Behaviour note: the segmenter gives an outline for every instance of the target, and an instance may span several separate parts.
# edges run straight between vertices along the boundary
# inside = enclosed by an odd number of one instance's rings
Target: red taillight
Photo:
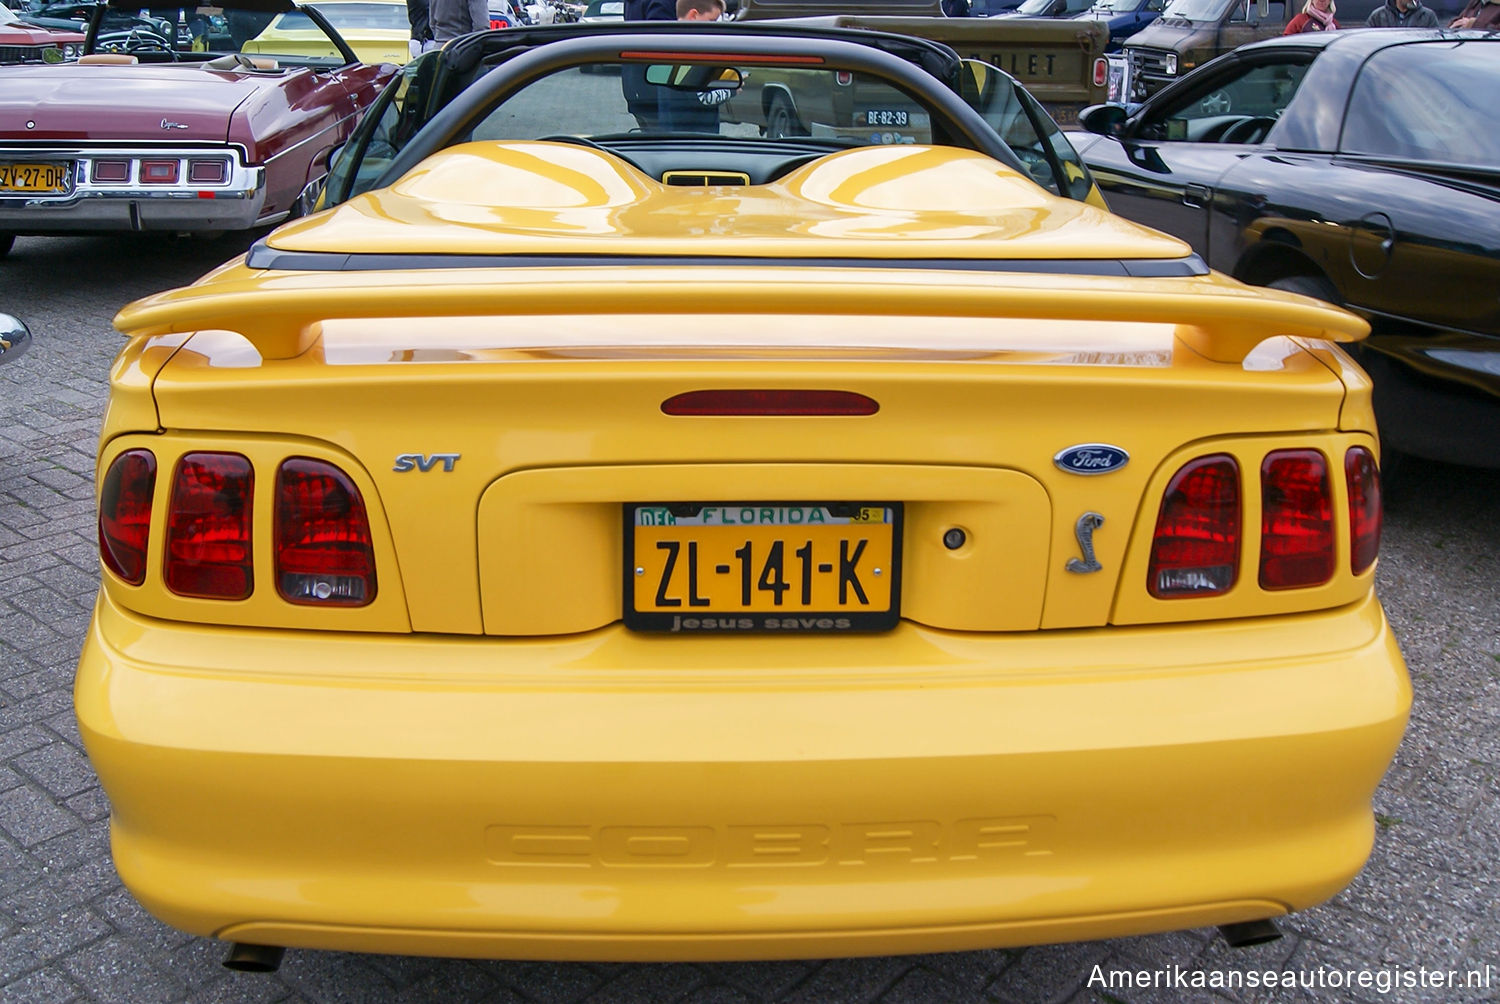
[[[827,62],[823,55],[783,54],[756,54],[714,53],[710,56],[701,51],[692,52],[650,51],[620,51],[620,58],[628,60],[645,60],[653,62],[723,65],[733,66],[744,63],[755,65],[823,65]]]
[[[194,159],[188,162],[188,180],[194,184],[213,184],[225,182],[227,176],[227,164],[222,160],[215,159],[201,160]]]
[[[130,173],[130,162],[125,160],[111,161],[98,160],[92,164],[90,181],[94,183],[124,183],[129,181]]]
[[[155,457],[150,451],[138,449],[124,452],[112,462],[103,480],[99,506],[99,543],[102,562],[117,576],[131,585],[140,585],[145,577],[156,470]]]
[[[1198,458],[1181,467],[1166,488],[1155,530],[1148,576],[1148,592],[1158,598],[1220,595],[1236,583],[1240,551],[1241,511],[1239,467],[1233,457],[1221,454]]]
[[[1315,450],[1284,450],[1268,453],[1261,467],[1262,519],[1259,581],[1262,588],[1270,590],[1315,586],[1331,580],[1334,569],[1334,524],[1327,463],[1322,453]]]
[[[1108,65],[1106,59],[1102,58],[1096,58],[1093,68],[1093,82],[1095,87],[1102,87],[1106,85],[1108,77]]]
[[[253,589],[252,534],[253,469],[247,458],[233,453],[190,453],[179,459],[172,486],[167,524],[165,574],[166,587],[179,595],[219,599],[244,599]]]
[[[679,394],[664,401],[660,408],[665,414],[676,416],[862,416],[875,414],[879,409],[878,403],[865,395],[845,391],[823,390],[706,390]]]
[[[278,470],[274,529],[275,573],[278,593],[291,603],[330,606],[362,606],[372,601],[376,590],[375,565],[370,528],[361,494],[345,472],[330,464],[307,458],[290,458]]]
[[[144,183],[165,184],[175,183],[178,179],[179,163],[175,160],[141,161],[140,170],[140,181]]]
[[[1373,565],[1378,555],[1383,517],[1379,472],[1372,452],[1364,447],[1354,447],[1347,451],[1344,464],[1349,496],[1349,512],[1351,531],[1351,572],[1356,575],[1361,574]]]

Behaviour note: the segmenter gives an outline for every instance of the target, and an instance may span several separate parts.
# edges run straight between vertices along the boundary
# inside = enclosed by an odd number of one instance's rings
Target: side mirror
[[[9,363],[20,357],[31,344],[32,336],[25,324],[18,319],[8,314],[0,314],[0,364]]]
[[[1118,104],[1096,104],[1083,109],[1078,116],[1079,125],[1088,132],[1106,136],[1118,137],[1128,117],[1127,108]]]

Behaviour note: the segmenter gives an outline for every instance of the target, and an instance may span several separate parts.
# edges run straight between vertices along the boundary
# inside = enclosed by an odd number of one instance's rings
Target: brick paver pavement
[[[1500,617],[1500,567],[1494,537],[1500,474],[1413,464],[1391,501],[1379,582],[1411,668],[1417,697],[1411,730],[1377,800],[1379,837],[1371,863],[1344,895],[1284,922],[1285,939],[1236,953],[1209,931],[1002,951],[872,959],[709,965],[598,965],[477,962],[293,951],[274,975],[231,974],[219,966],[224,946],[178,933],[149,917],[119,885],[108,855],[107,805],[81,748],[71,709],[71,678],[98,582],[92,489],[94,447],[110,359],[119,345],[108,319],[127,299],[188,280],[244,243],[117,239],[22,240],[0,266],[0,309],[24,315],[39,337],[22,362],[0,368],[0,1001],[282,1001],[691,1002],[806,1001],[953,1002],[1259,1000],[1500,1000]],[[1095,966],[1120,969],[1205,971],[1282,969],[1315,976],[1319,967],[1490,967],[1492,990],[1266,990],[1089,989]]]

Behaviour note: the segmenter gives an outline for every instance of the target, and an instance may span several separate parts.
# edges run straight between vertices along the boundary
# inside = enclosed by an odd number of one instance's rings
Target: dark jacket
[[[407,9],[412,39],[418,42],[432,41],[433,37],[430,22],[428,0],[406,0]]]
[[[1468,27],[1474,30],[1495,30],[1500,29],[1500,3],[1481,3],[1481,0],[1471,0],[1461,13],[1458,18],[1474,17],[1476,21]]]
[[[661,20],[672,21],[676,20],[675,0],[624,0],[624,20],[628,21],[651,20]]]
[[[1435,28],[1439,27],[1436,14],[1430,9],[1422,5],[1420,0],[1414,0],[1409,8],[1403,13],[1393,0],[1386,0],[1385,4],[1372,12],[1365,23],[1367,27],[1380,28],[1394,27]]]
[[[629,111],[638,121],[642,127],[650,127],[656,123],[659,114],[657,88],[645,82],[645,66],[637,64],[626,64],[621,66],[622,91]],[[675,0],[624,0],[624,21],[676,20]],[[714,125],[717,129],[717,112]]]
[[[429,0],[429,23],[433,38],[439,44],[476,31],[488,30],[490,22],[486,0]]]

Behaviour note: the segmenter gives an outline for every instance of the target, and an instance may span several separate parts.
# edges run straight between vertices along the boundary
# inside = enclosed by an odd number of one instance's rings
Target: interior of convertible
[[[291,68],[336,69],[355,60],[351,49],[324,29],[319,16],[302,11],[278,12],[199,6],[195,7],[133,7],[128,14],[114,10],[100,24],[87,51],[79,60],[80,64],[109,63],[185,64],[217,72],[277,74]]]
[[[942,92],[950,102],[959,96],[931,77],[916,78],[927,87],[833,64],[796,65],[748,56],[690,58],[685,54],[669,63],[627,59],[582,61],[521,80],[472,112],[434,149],[474,141],[548,141],[576,144],[606,151],[666,185],[765,185],[828,153],[859,146],[882,145],[981,147],[934,94]],[[978,64],[964,66],[958,94],[991,125],[1026,175],[1057,195],[1083,199],[1091,185],[1073,150],[1046,112],[1008,76]],[[386,173],[444,101],[433,97],[437,53],[406,65],[401,82],[373,108],[363,133],[336,160],[325,206],[395,180]],[[477,90],[482,71],[469,84]]]

